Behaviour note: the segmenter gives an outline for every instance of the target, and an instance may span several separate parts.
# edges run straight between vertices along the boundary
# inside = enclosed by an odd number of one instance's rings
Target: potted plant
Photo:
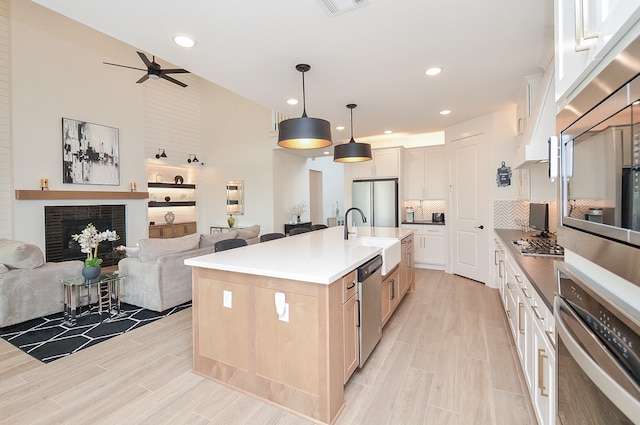
[[[92,223],[89,223],[82,233],[72,235],[72,239],[79,243],[81,247],[81,252],[86,253],[87,257],[84,262],[85,266],[82,272],[83,276],[87,279],[94,279],[100,276],[102,259],[98,257],[98,247],[101,241],[114,241],[120,239],[120,236],[115,231],[107,230],[103,232],[99,232]]]

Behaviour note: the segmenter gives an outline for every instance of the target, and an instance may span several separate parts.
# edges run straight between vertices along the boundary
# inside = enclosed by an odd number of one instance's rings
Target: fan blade
[[[147,80],[148,78],[149,80],[149,74],[146,74],[135,83],[141,83]]]
[[[140,57],[144,63],[147,67],[152,67],[152,63],[147,57],[144,53],[137,51],[139,52],[137,52]]]
[[[182,69],[162,69],[161,73],[167,73],[165,74],[174,73],[190,73],[189,71]]]
[[[160,77],[178,85],[182,87],[187,87],[187,84],[181,82],[177,80],[162,73],[160,76]]]
[[[129,66],[117,64],[104,62],[102,63],[104,64],[121,67],[137,70],[142,71],[148,71],[145,69],[143,69]]]

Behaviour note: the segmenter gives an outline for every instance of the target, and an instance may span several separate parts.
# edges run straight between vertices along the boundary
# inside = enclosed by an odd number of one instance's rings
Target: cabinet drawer
[[[440,225],[424,225],[423,228],[422,234],[429,235],[440,235],[444,236],[444,227]]]
[[[343,282],[343,303],[345,302],[355,295],[357,290],[357,274],[356,269],[342,278]]]

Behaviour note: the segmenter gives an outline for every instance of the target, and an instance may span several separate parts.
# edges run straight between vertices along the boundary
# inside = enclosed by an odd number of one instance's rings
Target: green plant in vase
[[[81,248],[81,252],[87,254],[87,258],[84,260],[85,268],[83,271],[83,276],[88,279],[96,278],[100,275],[102,259],[98,257],[98,247],[101,241],[114,241],[120,239],[120,236],[115,231],[107,230],[99,232],[91,222],[82,232],[83,233],[71,235],[72,239],[79,243]]]

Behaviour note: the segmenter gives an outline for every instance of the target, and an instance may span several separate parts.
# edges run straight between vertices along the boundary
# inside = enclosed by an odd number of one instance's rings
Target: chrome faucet
[[[348,223],[349,223],[348,219],[348,215],[350,211],[355,210],[359,212],[361,214],[362,222],[366,224],[367,220],[363,212],[363,211],[356,207],[353,207],[348,209],[345,213],[344,222],[344,240],[348,240],[348,235],[354,232],[349,232],[348,229]]]

